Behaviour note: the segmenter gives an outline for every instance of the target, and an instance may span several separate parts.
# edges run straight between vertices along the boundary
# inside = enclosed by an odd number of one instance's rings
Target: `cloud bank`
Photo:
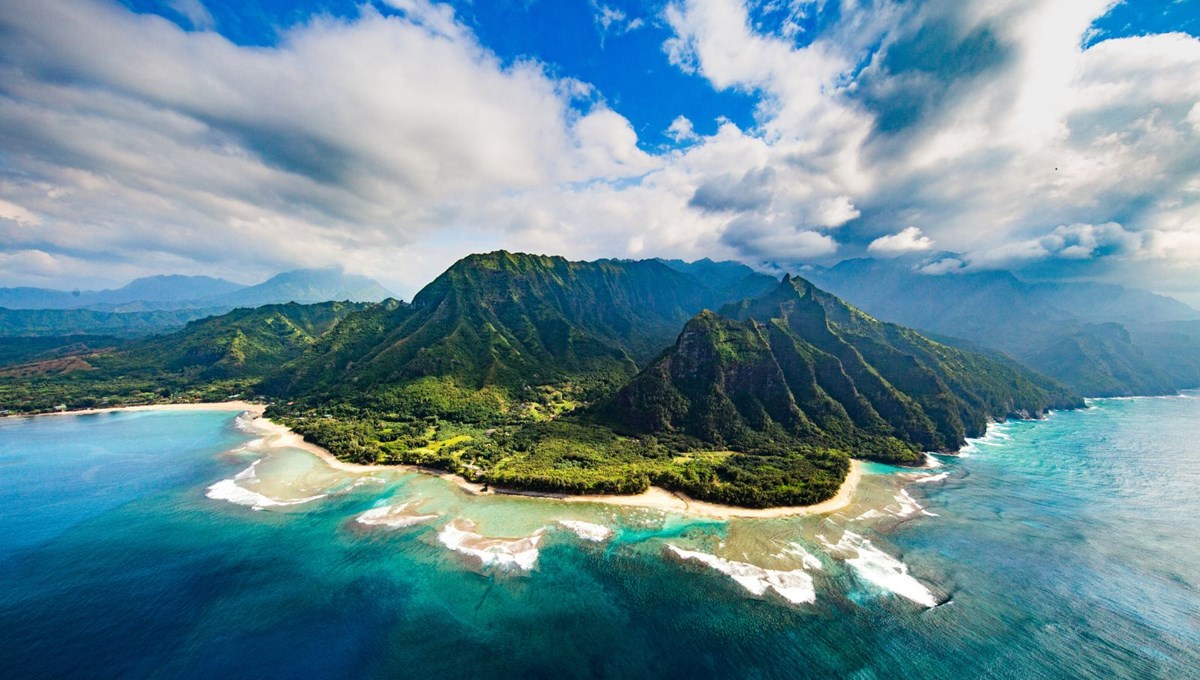
[[[284,31],[274,47],[244,47],[218,36],[201,2],[176,3],[196,31],[101,0],[9,0],[0,11],[0,283],[115,282],[130,275],[167,271],[216,273],[247,281],[285,267],[342,264],[409,294],[466,251],[502,247],[577,256],[710,256],[780,266],[937,249],[954,253],[955,269],[1063,264],[1072,272],[1186,291],[1200,280],[1200,42],[1183,33],[1114,38],[1094,35],[1093,23],[1111,8],[1109,0],[842,2],[818,31],[806,27],[827,3],[789,3],[783,21],[764,22],[764,8],[732,0],[672,1],[655,21],[669,33],[659,58],[717,89],[750,93],[758,103],[752,128],[723,121],[712,135],[698,135],[686,111],[653,137],[675,143],[652,151],[605,93],[532,60],[503,63],[447,6],[412,0],[365,6],[351,19],[316,17]],[[601,33],[638,29],[618,6],[592,4]]]

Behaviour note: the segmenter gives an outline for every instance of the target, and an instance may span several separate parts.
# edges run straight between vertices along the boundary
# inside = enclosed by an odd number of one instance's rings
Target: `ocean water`
[[[782,678],[810,677],[893,678],[1200,678],[1200,399],[1194,394],[1175,398],[1096,400],[1088,410],[996,426],[958,457],[931,458],[931,469],[905,470],[870,464],[852,506],[827,516],[726,522],[631,509],[506,497],[470,497],[439,477],[393,471],[358,473],[335,471],[302,450],[271,449],[230,412],[140,412],[0,420],[0,676],[7,678],[591,678],[595,677]]]

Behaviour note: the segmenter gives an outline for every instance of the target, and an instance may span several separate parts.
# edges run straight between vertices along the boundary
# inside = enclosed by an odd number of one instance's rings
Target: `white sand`
[[[653,509],[684,514],[726,519],[737,518],[773,518],[831,513],[849,505],[862,475],[862,466],[859,461],[851,460],[851,467],[846,479],[835,496],[823,502],[807,506],[793,506],[756,509],[724,505],[694,500],[683,494],[669,491],[658,487],[652,487],[642,494],[623,496],[606,495],[588,496],[567,496],[560,499],[567,502],[587,502]]]

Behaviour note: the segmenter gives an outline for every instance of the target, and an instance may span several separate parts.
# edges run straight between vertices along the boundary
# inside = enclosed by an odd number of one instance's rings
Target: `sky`
[[[406,298],[464,254],[503,248],[583,259],[664,257],[734,259],[773,273],[860,257],[895,259],[931,277],[1003,268],[1031,280],[1100,280],[1147,288],[1200,304],[1200,0],[630,0],[310,0],[5,0],[0,3],[0,286],[107,287],[157,273],[208,274],[250,284],[284,269],[335,265],[374,277]]]

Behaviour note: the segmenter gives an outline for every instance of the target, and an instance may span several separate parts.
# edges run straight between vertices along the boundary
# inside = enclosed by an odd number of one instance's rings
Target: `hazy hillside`
[[[189,321],[227,312],[236,308],[293,302],[308,304],[330,301],[381,301],[391,295],[379,283],[367,277],[345,274],[338,268],[287,271],[254,286],[246,286],[211,277],[170,275],[140,278],[119,289],[100,291],[71,292],[32,288],[0,289],[0,337],[26,336],[37,337],[84,334],[135,336],[159,333],[178,328]]]
[[[281,273],[257,285],[242,288],[228,294],[207,298],[215,304],[228,307],[255,307],[267,304],[280,304],[290,302],[308,304],[329,301],[378,302],[392,296],[383,286],[369,277],[345,274],[340,268],[304,269]]]
[[[1007,272],[981,272],[935,276],[919,274],[904,261],[848,260],[832,268],[811,273],[819,284],[879,318],[951,338],[958,338],[1001,351],[1091,397],[1165,393],[1199,384],[1195,371],[1187,368],[1190,349],[1186,342],[1171,334],[1157,335],[1154,354],[1147,351],[1133,330],[1152,325],[1200,318],[1200,312],[1169,297],[1116,286],[1081,283],[1026,284]]]
[[[111,311],[120,306],[138,303],[160,303],[169,308],[235,292],[245,286],[221,279],[204,276],[163,275],[139,278],[120,288],[96,291],[67,291],[38,288],[0,288],[0,308],[14,309],[68,309],[91,308],[101,311]],[[149,306],[142,310],[165,308],[161,306]]]

